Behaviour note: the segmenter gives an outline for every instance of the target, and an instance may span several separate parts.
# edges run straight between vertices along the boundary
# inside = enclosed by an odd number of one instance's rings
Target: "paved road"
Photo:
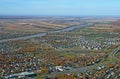
[[[104,59],[101,60],[101,62],[99,62],[98,64],[92,65],[91,66],[77,67],[77,68],[72,68],[71,70],[68,70],[68,71],[63,71],[63,72],[56,72],[56,73],[53,73],[49,75],[61,74],[61,73],[79,73],[79,72],[83,72],[83,73],[87,71],[94,69],[97,65],[100,64]],[[42,36],[45,36],[47,33],[40,33],[40,34],[30,35],[30,36],[25,36],[25,37],[12,38],[12,39],[4,39],[4,40],[0,40],[0,43],[2,43],[2,42],[12,41],[12,40],[22,40],[22,39],[29,39],[29,38],[33,38],[33,37],[42,37]],[[87,26],[90,26],[94,24],[90,24],[89,23],[84,25],[76,26],[76,27],[74,26],[73,27],[68,27],[57,31],[53,31],[53,34],[54,32],[64,32],[64,31],[69,31],[77,28],[80,28],[80,27],[87,27]],[[113,50],[112,52],[109,54],[109,56],[108,56],[109,58],[115,58],[115,54],[117,54],[119,49],[120,50],[120,46]],[[120,61],[120,60],[117,58],[117,60],[119,60]],[[49,33],[49,32],[48,32]]]
[[[81,72],[84,73],[84,72],[92,70],[96,67],[99,65],[97,64],[101,64],[101,63],[104,59],[102,61],[94,65],[81,67],[73,68],[72,69],[61,72],[56,72],[49,74],[49,76],[53,76],[54,75],[66,73],[66,74],[73,73],[77,73],[75,74],[79,73],[78,74]],[[108,57],[110,58],[115,57],[115,53],[116,55],[120,49],[120,46],[118,47],[111,52]]]
[[[103,58],[100,62],[94,65],[81,67],[73,68],[70,70],[65,71],[61,72],[53,73],[49,75],[53,75],[65,73],[80,73],[80,72],[84,73],[84,72],[92,70],[96,68],[98,66],[103,64],[101,64],[104,60]],[[118,47],[111,52],[108,57],[108,58],[112,58],[110,59],[115,58],[119,61],[120,61],[119,59],[115,57],[115,53],[116,55],[120,49],[120,46]]]
[[[113,50],[114,51],[110,53],[109,56],[110,59],[114,59],[113,58],[119,61],[120,61],[120,59],[115,56],[119,51],[120,50],[120,46],[117,47],[117,48]]]

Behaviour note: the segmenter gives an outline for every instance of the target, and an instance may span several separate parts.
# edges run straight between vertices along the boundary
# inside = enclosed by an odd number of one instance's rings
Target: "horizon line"
[[[66,16],[77,17],[120,17],[120,15],[25,15],[27,14],[23,15],[4,15],[0,14],[0,17],[18,17],[16,16],[21,17],[45,17],[49,16],[47,17],[52,16],[58,16],[58,17],[60,16],[63,17],[61,16],[66,17],[64,16],[68,17]]]

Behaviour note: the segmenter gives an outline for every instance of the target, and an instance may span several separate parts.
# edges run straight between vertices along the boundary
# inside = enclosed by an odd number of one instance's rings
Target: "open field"
[[[55,17],[44,17],[34,18],[36,17],[30,18],[7,18],[9,19],[5,18],[3,20],[0,16],[1,20],[0,18],[0,39],[4,39],[18,37],[29,35],[36,34],[41,32],[45,32],[61,29],[69,26],[80,25],[81,23],[79,19],[75,19],[74,17],[69,18]]]

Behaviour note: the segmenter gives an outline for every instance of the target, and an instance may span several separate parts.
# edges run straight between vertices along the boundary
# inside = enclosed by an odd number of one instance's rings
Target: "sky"
[[[113,16],[120,16],[120,0],[0,0],[0,15],[78,15],[76,16],[82,15],[86,15],[84,16],[90,15],[94,16],[94,15],[98,16],[96,15]]]

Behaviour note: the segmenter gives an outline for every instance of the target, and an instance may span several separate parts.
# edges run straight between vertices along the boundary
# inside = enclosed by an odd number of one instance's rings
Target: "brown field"
[[[64,28],[70,26],[74,26],[79,25],[90,22],[91,23],[95,24],[96,25],[92,27],[88,27],[98,32],[102,31],[105,32],[103,31],[114,32],[119,32],[120,30],[120,20],[119,22],[118,18],[104,18],[100,19],[94,18],[87,18],[83,17],[85,18],[73,17],[42,17],[40,18],[26,18],[20,19],[22,18],[16,19],[17,18],[7,19],[0,19],[0,39],[3,39],[23,36],[25,35],[34,34],[42,32],[45,32],[52,31]]]
[[[4,30],[9,31],[13,31],[28,32],[36,32],[34,33],[39,32],[45,32],[50,30],[54,30],[63,28],[74,25],[80,25],[81,23],[74,20],[76,19],[72,18],[65,18],[67,19],[63,18],[62,19],[60,18],[40,18],[38,19],[16,19],[18,20],[14,19],[16,20],[12,19],[13,20],[9,19],[6,19],[2,20],[1,18],[0,23],[0,32]]]
[[[60,24],[62,25],[52,23],[42,22],[40,21],[39,23],[37,22],[38,23],[34,22],[28,22],[30,21],[26,22],[22,22],[20,21],[19,23],[19,21],[11,23],[7,23],[7,21],[3,22],[0,22],[1,26],[0,25],[1,29],[3,29],[7,31],[16,31],[29,32],[45,32],[49,30],[59,29],[67,26]]]
[[[82,24],[82,22],[80,22],[80,19],[77,19],[73,17],[49,17],[33,18],[16,18],[18,19],[11,17],[13,18],[7,19],[9,18],[4,19],[0,19],[0,39],[12,38],[17,37],[23,36],[31,34],[37,34],[35,33],[45,32],[52,31],[64,28],[69,26],[73,26]]]

